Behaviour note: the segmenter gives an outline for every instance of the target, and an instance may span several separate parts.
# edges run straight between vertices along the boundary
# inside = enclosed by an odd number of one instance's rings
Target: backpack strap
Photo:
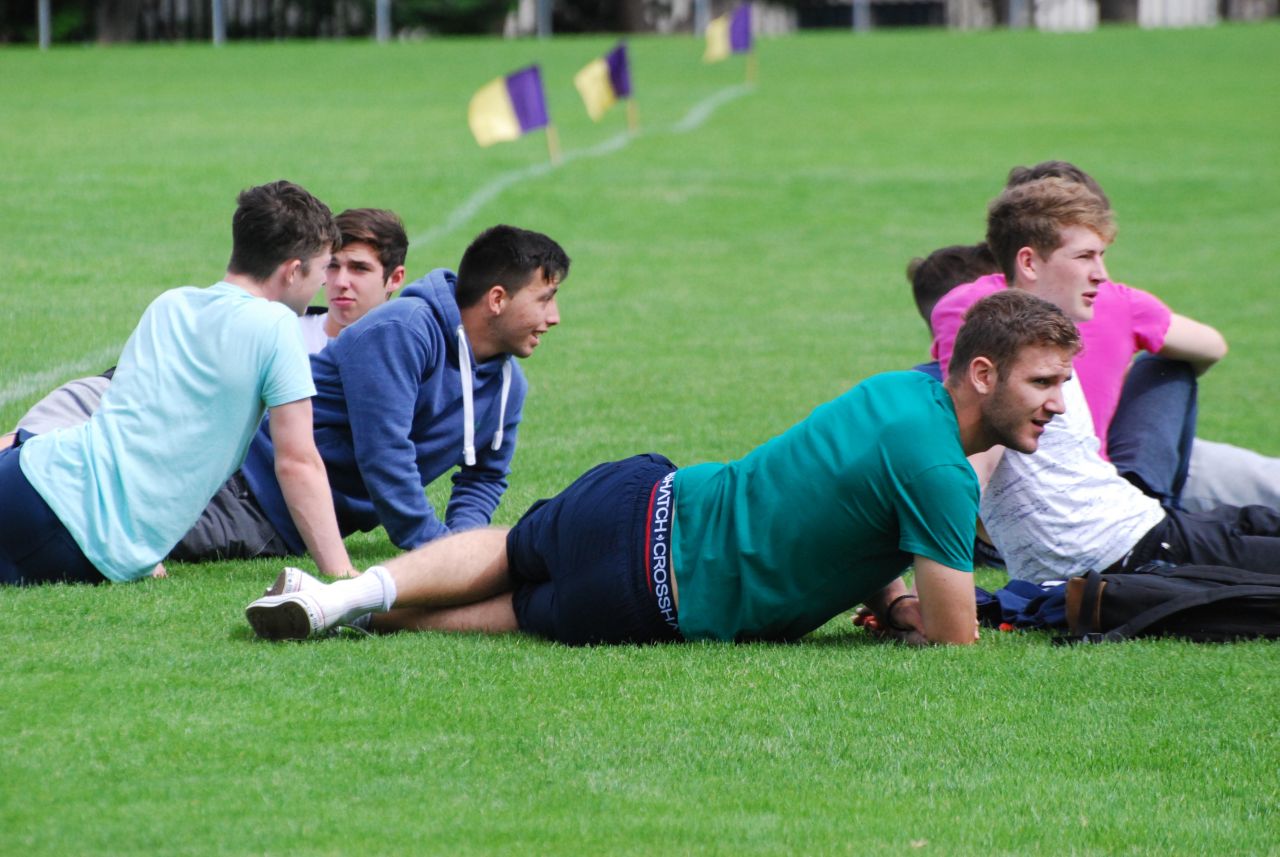
[[[1137,615],[1124,624],[1100,635],[1100,640],[1111,642],[1128,639],[1162,620],[1185,610],[1239,597],[1258,596],[1280,597],[1280,586],[1272,585],[1247,585],[1243,586],[1224,586],[1217,589],[1190,593],[1155,606]]]
[[[1100,616],[1100,593],[1104,582],[1101,573],[1095,570],[1086,574],[1084,588],[1080,601],[1080,606],[1077,621],[1078,636],[1081,641],[1098,642],[1094,638],[1097,632],[1094,621],[1095,616]]]

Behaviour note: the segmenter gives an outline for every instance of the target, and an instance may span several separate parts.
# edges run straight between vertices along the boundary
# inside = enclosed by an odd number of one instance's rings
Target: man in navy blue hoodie
[[[372,310],[311,359],[317,394],[313,400],[315,441],[325,464],[342,535],[383,525],[392,541],[403,549],[415,548],[447,533],[488,525],[505,489],[528,383],[512,357],[528,357],[550,327],[560,322],[555,298],[571,263],[561,247],[546,235],[500,224],[481,233],[464,252],[457,274],[439,268],[404,289],[401,297]],[[274,472],[269,426],[264,425],[254,439],[242,469],[241,501],[258,523],[256,538],[231,531],[174,554],[180,560],[300,554],[305,548],[286,506]],[[443,523],[426,500],[424,487],[455,466],[459,466]]]

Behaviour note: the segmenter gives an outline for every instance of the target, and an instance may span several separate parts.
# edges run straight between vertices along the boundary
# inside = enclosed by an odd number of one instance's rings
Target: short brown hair
[[[1062,245],[1062,231],[1068,226],[1081,226],[1091,230],[1109,244],[1114,239],[1116,231],[1114,216],[1104,201],[1082,184],[1060,178],[1050,177],[1007,188],[988,207],[987,243],[1011,286],[1015,277],[1017,252],[1024,247],[1030,247],[1045,258]]]
[[[1006,180],[1006,188],[1028,183],[1042,178],[1055,177],[1082,184],[1100,198],[1107,207],[1111,207],[1108,197],[1095,179],[1082,169],[1072,163],[1060,160],[1048,160],[1036,164],[1030,167],[1018,166],[1011,169]]]
[[[331,249],[339,243],[340,237],[329,208],[299,185],[283,180],[242,190],[237,199],[237,208],[232,220],[233,248],[228,268],[231,273],[245,275],[260,281],[268,279],[281,264],[292,259],[300,259],[305,267],[311,258],[327,248]]]
[[[408,246],[408,239],[402,222],[398,215],[389,210],[366,208],[344,210],[334,220],[340,233],[340,247],[353,243],[363,243],[369,245],[376,253],[383,268],[384,283],[397,268],[405,263]]]
[[[1056,306],[1019,289],[1004,289],[980,300],[969,308],[956,339],[947,372],[949,381],[962,378],[969,364],[977,357],[986,357],[995,365],[998,377],[1003,378],[1022,350],[1030,346],[1056,346],[1075,355],[1081,347],[1079,331],[1073,322]]]

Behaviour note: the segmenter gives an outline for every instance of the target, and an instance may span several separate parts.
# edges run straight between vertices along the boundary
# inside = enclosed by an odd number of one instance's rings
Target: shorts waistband
[[[646,518],[647,524],[645,550],[646,582],[655,604],[665,623],[674,631],[679,631],[675,594],[674,569],[672,558],[671,532],[674,519],[673,488],[675,471],[671,471],[653,484],[650,493]]]

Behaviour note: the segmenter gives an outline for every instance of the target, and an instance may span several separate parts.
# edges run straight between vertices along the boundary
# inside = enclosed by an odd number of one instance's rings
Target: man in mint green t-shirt
[[[318,289],[338,235],[329,208],[299,186],[280,180],[242,191],[232,222],[233,251],[223,280],[207,288],[184,287],[167,291],[152,302],[125,345],[112,384],[88,422],[37,436],[20,431],[17,446],[0,451],[0,584],[129,581],[147,576],[195,521],[213,493],[240,464],[266,409],[270,410],[278,471],[296,517],[321,570],[344,574],[351,566],[338,529],[323,465],[312,437],[311,397],[315,390],[296,318]]]
[[[971,555],[980,485],[965,457],[999,444],[1023,452],[1034,452],[1046,424],[1063,411],[1061,389],[1079,345],[1078,331],[1058,308],[1012,289],[976,303],[961,331],[946,387],[919,372],[899,372],[871,377],[737,461],[679,468],[653,453],[598,466],[555,497],[535,504],[514,528],[473,530],[440,540],[348,580],[326,585],[292,569],[281,574],[269,594],[248,606],[247,617],[260,637],[302,639],[358,619],[376,629],[525,631],[570,644],[701,639],[796,639],[861,602],[869,606],[887,633],[914,642],[971,643],[976,637]],[[909,591],[900,576],[914,566],[916,591]]]

